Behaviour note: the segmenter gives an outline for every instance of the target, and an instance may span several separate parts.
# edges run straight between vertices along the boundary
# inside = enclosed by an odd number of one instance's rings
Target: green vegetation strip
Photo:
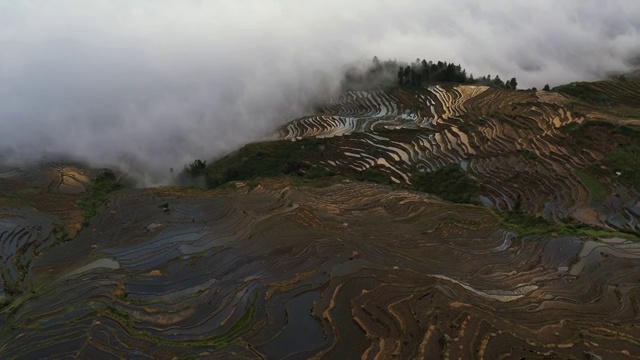
[[[607,190],[598,180],[598,179],[591,175],[586,173],[579,170],[574,170],[574,173],[588,190],[591,195],[591,200],[595,201],[600,202],[604,200],[607,194]]]
[[[78,201],[77,205],[84,212],[84,219],[83,226],[87,226],[91,220],[97,213],[100,207],[105,204],[110,194],[115,191],[124,187],[124,185],[117,180],[115,175],[112,171],[107,170],[93,179],[87,188],[84,198]]]
[[[206,166],[202,172],[205,176],[208,187],[214,188],[231,181],[243,181],[261,177],[276,177],[286,175],[295,175],[308,178],[315,178],[333,175],[322,168],[308,164],[304,160],[309,154],[321,154],[325,149],[328,143],[325,139],[304,139],[294,142],[285,140],[248,144],[239,150],[224,157]],[[188,169],[197,167],[196,161]]]
[[[627,186],[632,186],[639,190],[640,190],[640,143],[635,142],[627,145],[623,145],[617,148],[605,156],[603,163],[611,168],[615,171],[621,174],[615,178],[621,183]]]
[[[537,160],[538,158],[537,154],[534,152],[529,150],[523,149],[519,151],[526,159],[531,160]]]
[[[564,85],[553,88],[553,91],[568,95],[580,100],[590,105],[601,106],[610,106],[616,104],[615,100],[609,97],[609,96],[597,89],[591,83],[572,83],[570,84]]]
[[[411,179],[413,184],[411,189],[434,194],[446,200],[458,203],[478,203],[478,199],[482,189],[480,185],[463,171],[458,164],[451,164],[440,168],[432,172],[418,172],[414,173]]]
[[[187,174],[205,174],[207,184],[211,189],[232,181],[244,181],[264,177],[295,176],[295,178],[313,180],[332,177],[337,175],[319,166],[314,166],[304,161],[310,156],[325,156],[330,149],[327,139],[304,139],[295,142],[289,141],[277,141],[249,144],[237,151],[207,165],[202,169],[204,162],[197,160],[187,167]],[[481,193],[481,186],[456,164],[450,164],[430,172],[414,172],[411,178],[412,185],[404,187],[419,191],[434,194],[446,200],[459,203],[478,203],[478,198]],[[393,185],[389,175],[380,168],[375,166],[363,171],[343,171],[340,176],[353,180],[370,182],[387,185]]]
[[[640,141],[640,127],[631,125],[619,126],[610,122],[602,121],[589,121],[581,124],[574,123],[565,128],[568,135],[577,146],[593,149],[605,153],[605,157],[599,162],[590,164],[588,171],[593,176],[610,178],[626,186],[640,190]],[[574,172],[586,186],[597,194],[600,190],[596,180],[590,178],[589,174],[585,173],[583,168],[583,172]]]
[[[461,131],[470,136],[478,131],[478,127],[474,124],[467,121],[466,121],[459,123],[458,127]]]
[[[634,233],[611,231],[596,227],[584,224],[562,223],[555,223],[542,218],[516,212],[493,212],[504,227],[517,233],[521,236],[541,235],[564,236],[583,236],[597,238],[610,238],[617,237],[635,241],[640,241],[640,237]]]

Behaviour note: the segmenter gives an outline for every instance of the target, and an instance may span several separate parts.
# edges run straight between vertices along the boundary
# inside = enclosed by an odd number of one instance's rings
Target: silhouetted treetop
[[[388,86],[398,85],[402,87],[419,87],[424,84],[435,83],[443,83],[478,84],[517,90],[517,81],[515,77],[505,82],[498,76],[492,79],[491,75],[484,76],[476,78],[458,64],[439,61],[435,62],[417,58],[413,63],[400,62],[395,60],[380,61],[376,55],[367,67],[352,67],[346,70],[342,85],[345,90],[379,89]]]

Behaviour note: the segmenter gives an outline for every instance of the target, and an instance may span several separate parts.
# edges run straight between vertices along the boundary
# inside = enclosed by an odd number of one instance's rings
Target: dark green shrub
[[[90,221],[97,213],[99,209],[107,200],[110,194],[115,191],[124,187],[124,184],[118,181],[113,171],[107,170],[95,177],[87,187],[85,195],[77,204],[84,214],[84,226],[88,225]]]
[[[415,172],[411,179],[413,189],[415,190],[434,194],[446,200],[459,203],[476,203],[482,189],[475,180],[470,177],[462,170],[458,164],[451,164],[440,168],[432,172]]]

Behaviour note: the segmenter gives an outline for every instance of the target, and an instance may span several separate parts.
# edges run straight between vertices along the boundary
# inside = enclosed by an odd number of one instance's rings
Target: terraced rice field
[[[584,169],[604,158],[606,150],[574,146],[567,128],[585,122],[585,105],[576,106],[570,97],[553,92],[514,91],[478,86],[432,86],[421,90],[394,89],[388,92],[377,91],[348,93],[323,109],[321,114],[299,118],[281,129],[280,138],[295,140],[309,137],[331,138],[334,151],[310,162],[336,172],[348,170],[363,171],[374,166],[383,171],[396,183],[411,184],[412,174],[417,170],[430,172],[448,164],[457,164],[485,188],[481,201],[486,205],[501,211],[514,210],[517,203],[522,205],[522,211],[556,221],[571,219],[614,229],[637,231],[640,211],[638,191],[616,184],[614,171],[610,171],[595,195],[590,184],[585,184],[574,170]],[[634,90],[640,91],[640,86],[635,84]],[[588,113],[597,118],[601,115]]]
[[[174,188],[125,191],[118,193],[88,228],[70,242],[51,245],[51,220],[40,213],[3,209],[3,272],[14,275],[11,256],[29,260],[20,293],[3,310],[0,349],[3,358],[81,357],[86,358],[183,358],[189,356],[211,358],[376,358],[494,358],[590,353],[622,357],[640,353],[636,323],[640,245],[620,239],[520,238],[501,227],[493,214],[481,207],[447,203],[431,196],[362,183],[339,183],[326,188],[300,187],[283,180],[266,180],[253,189],[243,184],[232,190],[200,191]],[[42,222],[39,232],[25,235],[25,222],[37,227]],[[169,212],[160,207],[168,202]]]
[[[636,317],[640,247],[623,239],[521,238],[501,227],[495,216],[483,207],[446,203],[432,196],[363,183],[345,182],[322,188],[297,186],[287,180],[266,180],[254,188],[238,182],[236,189],[200,191],[175,188],[120,191],[82,233],[71,241],[59,242],[53,234],[58,217],[22,207],[2,207],[3,287],[9,289],[2,312],[0,352],[4,358],[129,358],[133,357],[278,358],[375,358],[493,358],[589,352],[620,357],[638,353]]]
[[[80,204],[89,197],[100,171],[65,163],[48,163],[28,168],[0,167],[0,359],[70,358],[235,359],[523,359],[635,359],[640,353],[639,303],[640,289],[640,243],[624,237],[518,233],[506,224],[499,211],[519,208],[520,213],[539,214],[557,222],[569,217],[602,229],[620,229],[638,233],[638,195],[633,186],[623,186],[615,176],[593,170],[624,137],[618,133],[585,147],[576,146],[576,124],[602,119],[573,98],[550,92],[518,92],[471,86],[436,86],[417,91],[399,90],[347,93],[317,114],[295,120],[282,128],[278,136],[291,142],[307,138],[326,138],[322,155],[311,151],[306,161],[336,172],[381,169],[397,184],[411,184],[417,171],[429,172],[453,163],[483,186],[482,205],[455,204],[425,193],[340,178],[304,183],[293,177],[258,178],[205,191],[180,187],[116,190],[88,223]],[[579,131],[597,133],[604,126]]]

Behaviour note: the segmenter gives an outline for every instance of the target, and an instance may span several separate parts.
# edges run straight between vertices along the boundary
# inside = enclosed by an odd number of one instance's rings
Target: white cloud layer
[[[521,87],[552,85],[578,80],[594,80],[612,72],[625,72],[640,64],[640,3],[629,1],[566,0],[562,1],[461,1],[237,0],[188,1],[159,0],[11,1],[0,1],[0,158],[19,160],[36,159],[47,153],[64,154],[94,163],[120,165],[152,180],[168,179],[169,167],[179,168],[196,158],[209,159],[258,138],[293,117],[303,114],[314,101],[334,95],[344,64],[378,57],[410,61],[419,58],[457,62],[475,75],[498,74],[504,78],[516,76]]]

